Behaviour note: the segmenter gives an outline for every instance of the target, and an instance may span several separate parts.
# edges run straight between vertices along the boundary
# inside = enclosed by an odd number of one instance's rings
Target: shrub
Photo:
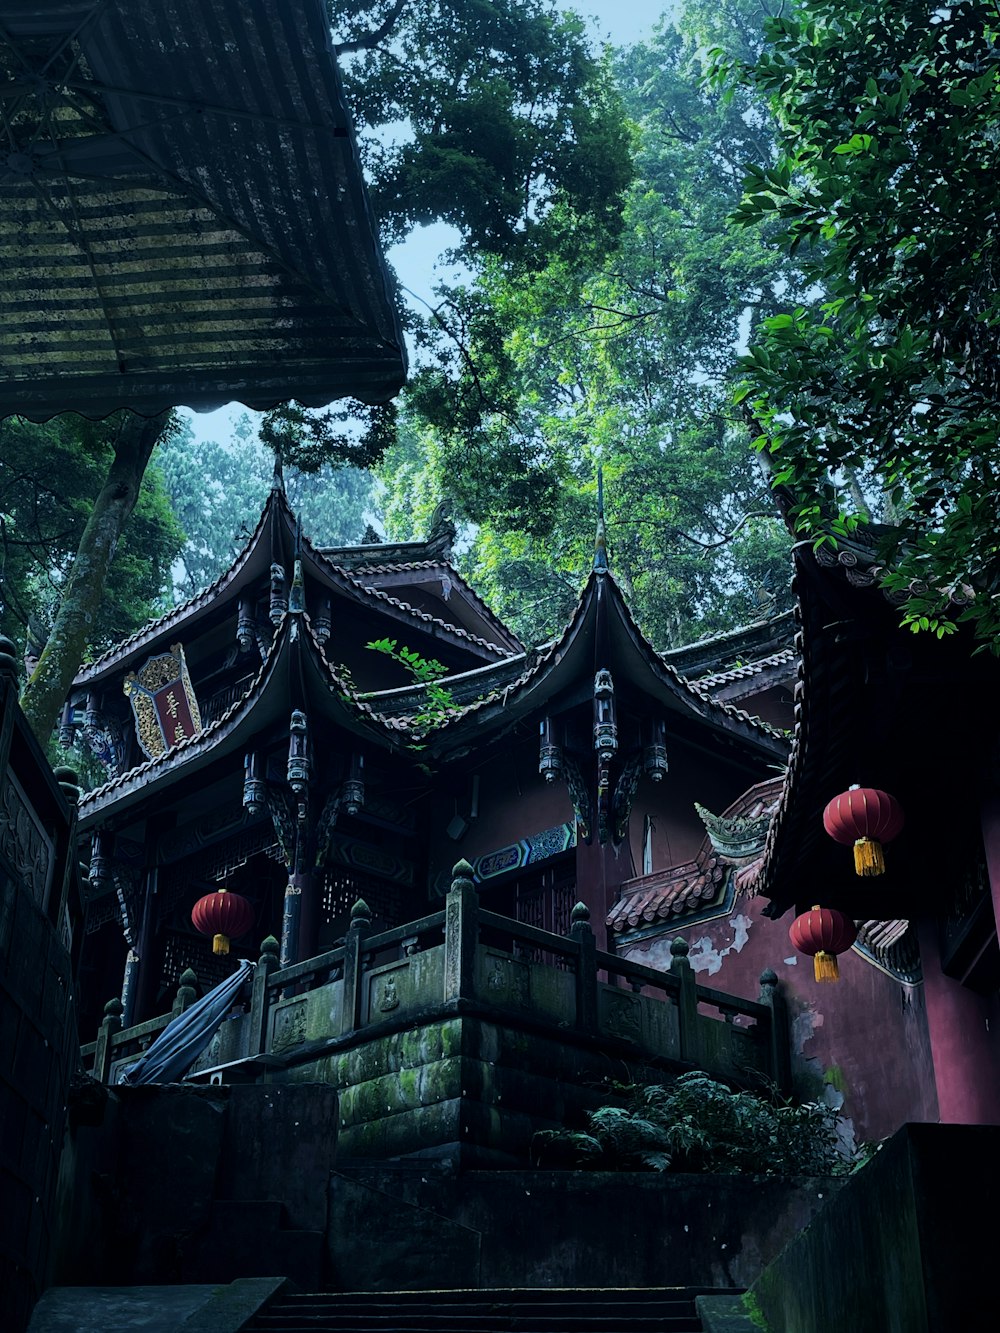
[[[532,1156],[536,1166],[567,1165],[590,1169],[613,1170],[638,1169],[662,1171],[765,1175],[826,1175],[847,1173],[854,1160],[843,1150],[836,1111],[816,1103],[795,1105],[775,1095],[733,1090],[703,1073],[695,1071],[680,1075],[671,1084],[622,1087],[624,1105],[606,1106],[588,1113],[586,1131],[568,1129],[539,1131],[533,1137]]]

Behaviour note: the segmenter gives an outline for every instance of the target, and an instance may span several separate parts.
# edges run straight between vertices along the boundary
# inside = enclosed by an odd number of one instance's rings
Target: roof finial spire
[[[279,492],[284,494],[285,490],[281,452],[278,448],[274,450],[274,464],[271,488],[272,492]]]
[[[593,567],[594,571],[600,573],[609,572],[604,515],[603,488],[603,468],[598,465],[597,475],[598,501],[597,528],[596,534]]]

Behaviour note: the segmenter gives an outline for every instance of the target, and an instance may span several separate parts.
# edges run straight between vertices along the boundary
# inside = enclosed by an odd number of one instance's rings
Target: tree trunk
[[[50,635],[36,667],[22,693],[20,704],[41,745],[45,745],[54,727],[89,643],[94,619],[103,596],[107,577],[123,527],[134,509],[148,461],[169,420],[168,412],[148,420],[126,411],[122,418],[114,448],[114,458],[85,527]]]

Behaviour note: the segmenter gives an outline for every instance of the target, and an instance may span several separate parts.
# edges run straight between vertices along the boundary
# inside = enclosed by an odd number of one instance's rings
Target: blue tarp
[[[245,982],[252,975],[256,963],[243,959],[235,972],[171,1022],[136,1062],[119,1073],[118,1083],[129,1085],[179,1082],[208,1045]]]

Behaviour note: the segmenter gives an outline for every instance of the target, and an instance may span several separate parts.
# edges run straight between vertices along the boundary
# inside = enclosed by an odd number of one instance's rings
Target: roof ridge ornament
[[[593,570],[597,573],[609,573],[610,569],[607,551],[603,493],[603,469],[600,465],[597,470],[597,523],[593,564]]]
[[[285,495],[285,486],[283,472],[283,464],[280,450],[276,448],[274,452],[274,464],[271,485],[271,491]]]

